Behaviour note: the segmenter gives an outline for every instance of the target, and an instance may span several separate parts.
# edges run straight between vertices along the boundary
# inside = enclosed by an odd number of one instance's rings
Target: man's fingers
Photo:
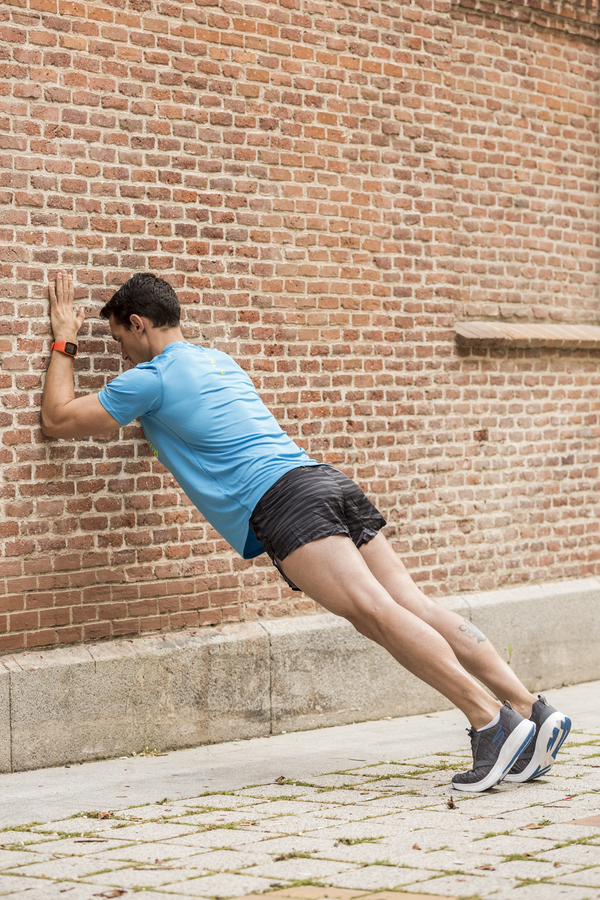
[[[72,275],[60,270],[56,276],[56,290],[54,298],[51,295],[51,299],[53,299],[60,304],[64,301],[64,302],[72,304],[74,300],[74,287]],[[50,291],[53,291],[52,286]]]
[[[66,289],[66,276],[64,272],[60,272],[57,281],[57,292],[59,301],[63,301],[65,299]]]
[[[60,272],[56,274],[55,283],[55,297],[58,304],[62,299],[62,273]]]
[[[55,340],[73,340],[83,324],[85,317],[85,310],[82,306],[76,315],[74,308],[74,292],[73,273],[60,270],[55,274],[54,283],[49,283],[50,307],[50,324]]]

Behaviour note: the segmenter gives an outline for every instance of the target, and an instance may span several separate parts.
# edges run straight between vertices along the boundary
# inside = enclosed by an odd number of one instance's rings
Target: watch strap
[[[68,341],[61,341],[57,342],[53,342],[51,346],[52,351],[56,350],[68,356],[75,357],[77,356],[78,349],[78,345],[74,342]]]

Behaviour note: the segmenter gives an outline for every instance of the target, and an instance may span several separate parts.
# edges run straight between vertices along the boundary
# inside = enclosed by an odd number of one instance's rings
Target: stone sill
[[[454,323],[456,341],[460,346],[486,345],[531,348],[543,347],[577,349],[600,349],[600,326],[592,325],[544,324],[523,324],[500,322],[470,321]]]

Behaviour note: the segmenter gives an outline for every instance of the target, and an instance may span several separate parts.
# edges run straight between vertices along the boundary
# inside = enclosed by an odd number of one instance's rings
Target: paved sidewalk
[[[465,795],[450,790],[451,773],[469,765],[465,723],[456,711],[279,736],[175,752],[0,776],[0,895],[1,900],[85,900],[131,896],[141,892],[153,900],[242,897],[263,894],[296,900],[394,900],[430,897],[494,898],[498,900],[600,900],[600,682],[547,692],[548,700],[572,716],[575,726],[550,775],[527,785],[504,785],[482,795]]]

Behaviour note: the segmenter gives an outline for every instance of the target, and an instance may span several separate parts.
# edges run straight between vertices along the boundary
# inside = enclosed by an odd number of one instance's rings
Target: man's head
[[[111,299],[100,311],[100,316],[108,320],[110,325],[112,336],[120,345],[123,358],[135,365],[152,360],[156,355],[161,353],[168,343],[183,339],[180,329],[180,306],[175,291],[167,282],[149,273],[138,273],[131,278],[115,293]]]
[[[164,280],[149,273],[138,273],[131,277],[112,297],[100,311],[100,316],[107,320],[112,316],[114,322],[127,330],[131,329],[131,316],[145,317],[156,328],[171,328],[178,327],[180,323],[180,305],[174,289]]]

